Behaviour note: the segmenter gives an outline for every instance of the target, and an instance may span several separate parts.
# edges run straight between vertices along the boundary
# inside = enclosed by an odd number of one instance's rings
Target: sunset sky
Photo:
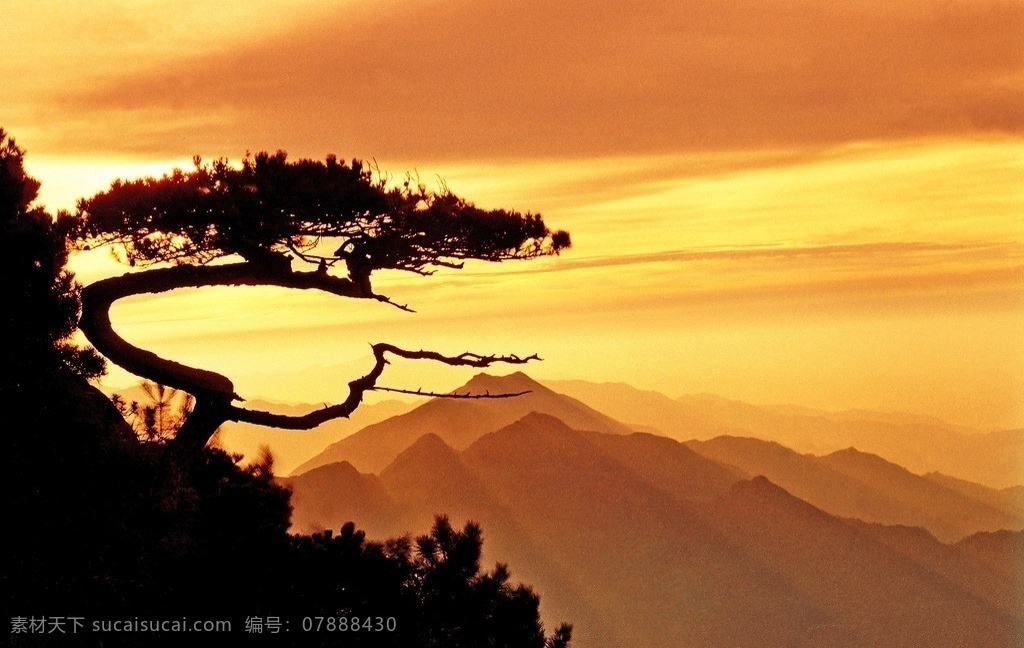
[[[539,353],[545,360],[526,370],[537,378],[621,381],[674,396],[703,391],[750,402],[913,411],[985,428],[1024,425],[1024,2],[981,0],[938,2],[750,0],[722,3],[671,0],[633,2],[334,2],[262,0],[238,3],[142,1],[41,2],[6,5],[0,123],[27,151],[26,166],[43,184],[40,201],[54,211],[105,188],[112,179],[188,167],[192,156],[238,160],[248,151],[285,149],[293,157],[361,157],[397,178],[413,169],[427,185],[444,184],[479,205],[541,212],[550,226],[570,230],[575,247],[558,257],[492,265],[481,262],[426,278],[402,273],[379,275],[377,289],[418,310],[412,315],[383,305],[268,289],[209,289],[127,301],[114,306],[115,326],[128,340],[169,357],[229,374],[242,395],[288,401],[338,401],[347,382],[367,368],[368,342],[385,341],[443,351]],[[473,374],[447,368],[395,365],[384,385],[452,389]],[[73,263],[83,282],[126,271],[101,251],[76,256]],[[109,384],[129,382],[113,371]]]

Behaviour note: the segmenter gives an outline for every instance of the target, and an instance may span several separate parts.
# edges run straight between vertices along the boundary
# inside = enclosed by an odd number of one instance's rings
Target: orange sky
[[[55,209],[102,188],[114,177],[159,172],[197,155],[238,159],[246,150],[286,149],[294,156],[370,157],[395,176],[415,168],[429,184],[435,177],[482,206],[542,211],[551,225],[572,231],[575,247],[562,257],[519,264],[474,264],[429,278],[383,275],[377,283],[420,312],[413,316],[380,306],[269,290],[199,291],[117,305],[114,320],[129,339],[170,356],[229,372],[244,395],[329,401],[353,374],[368,342],[381,340],[453,351],[539,352],[546,360],[532,371],[537,377],[620,380],[672,394],[705,391],[757,402],[794,402],[813,406],[909,409],[981,426],[1024,426],[1024,47],[1024,5],[1019,2],[688,2],[592,3],[559,1],[332,3],[262,0],[223,10],[201,2],[22,3],[8,11],[8,45],[0,55],[6,80],[0,122],[28,151],[27,166],[43,183],[42,200]],[[464,373],[395,367],[393,384],[453,387]],[[74,261],[83,280],[122,270],[95,256]]]

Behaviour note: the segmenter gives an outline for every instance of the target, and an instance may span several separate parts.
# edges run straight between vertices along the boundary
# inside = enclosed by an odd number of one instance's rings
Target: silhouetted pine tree
[[[6,357],[0,368],[0,412],[8,488],[2,503],[8,545],[2,559],[3,603],[12,616],[83,616],[88,619],[179,618],[229,619],[240,633],[246,617],[277,616],[293,624],[290,633],[272,637],[271,646],[513,647],[564,648],[571,632],[566,625],[545,639],[539,620],[537,596],[526,587],[510,585],[503,565],[488,573],[479,572],[481,531],[473,524],[458,532],[443,518],[414,546],[407,538],[371,543],[350,523],[337,535],[289,536],[290,493],[274,481],[270,456],[247,467],[220,449],[201,447],[184,470],[162,438],[169,432],[161,421],[153,440],[140,439],[112,402],[86,381],[104,368],[96,353],[70,344],[78,313],[78,289],[67,267],[67,215],[56,218],[31,205],[40,185],[24,173],[22,151],[0,129],[0,262],[4,271],[1,343]],[[98,636],[10,635],[14,646],[82,645],[127,646],[180,645],[180,636],[123,633]],[[303,617],[333,617],[376,617],[395,618],[394,632],[298,632]]]

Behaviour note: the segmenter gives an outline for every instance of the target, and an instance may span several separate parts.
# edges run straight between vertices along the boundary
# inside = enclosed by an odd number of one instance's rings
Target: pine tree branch
[[[385,342],[371,345],[375,361],[373,368],[366,375],[349,382],[349,394],[344,402],[301,415],[286,415],[248,409],[238,406],[231,406],[227,420],[250,423],[283,429],[306,430],[311,429],[327,421],[339,418],[347,418],[360,404],[367,391],[388,391],[445,398],[468,399],[495,398],[510,398],[530,392],[501,394],[468,394],[436,393],[427,391],[400,390],[396,388],[378,387],[376,383],[388,363],[387,355],[411,359],[420,359],[436,361],[452,366],[467,366],[485,368],[497,363],[521,364],[540,359],[536,354],[523,357],[516,355],[484,355],[468,352],[453,356],[425,350],[410,351]]]
[[[408,389],[374,386],[371,390],[437,398],[454,399],[499,399],[516,397],[531,393],[531,390],[515,392],[504,392],[492,394],[488,391],[482,394],[476,394],[469,392],[460,394],[455,392],[438,392],[426,390],[419,388],[415,390]]]
[[[176,266],[169,268],[151,269],[98,281],[82,289],[82,313],[79,327],[96,349],[113,362],[130,372],[158,383],[197,395],[211,392],[235,397],[233,383],[222,374],[189,366],[163,358],[149,351],[136,347],[118,335],[112,327],[109,311],[114,301],[133,295],[161,293],[180,288],[235,285],[268,286],[318,290],[339,296],[359,298],[380,298],[373,294],[368,294],[350,280],[314,272],[292,272],[284,258],[282,264],[269,266],[248,262],[211,266]]]

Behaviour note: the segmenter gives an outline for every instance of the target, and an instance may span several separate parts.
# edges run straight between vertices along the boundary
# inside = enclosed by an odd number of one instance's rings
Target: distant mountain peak
[[[739,481],[734,485],[732,490],[739,492],[759,492],[772,493],[781,495],[785,490],[771,481],[765,475],[759,475],[747,480]]]
[[[461,392],[468,391],[475,393],[483,393],[488,392],[492,394],[507,392],[508,393],[527,391],[535,392],[540,391],[548,391],[548,389],[521,371],[501,376],[498,376],[482,372],[476,375],[464,385],[455,391]]]
[[[730,492],[733,496],[752,497],[762,501],[769,500],[789,503],[798,502],[811,506],[802,500],[795,497],[784,488],[776,484],[762,474],[747,480],[742,480],[736,483],[731,487]]]
[[[486,443],[517,443],[520,437],[529,436],[535,438],[551,438],[578,434],[575,430],[558,417],[549,414],[533,411],[498,430],[483,437],[474,444]]]
[[[521,418],[511,425],[519,425],[533,427],[540,427],[549,428],[553,427],[557,429],[571,430],[572,428],[559,418],[553,415],[536,411],[532,411]]]
[[[483,436],[471,445],[466,452],[480,454],[489,454],[493,456],[517,456],[525,452],[529,453],[538,452],[541,446],[552,448],[559,448],[562,452],[568,448],[584,442],[580,432],[575,430],[558,417],[538,412],[531,412],[496,431]]]
[[[408,471],[413,466],[428,466],[441,470],[447,470],[459,462],[458,456],[455,450],[444,441],[441,437],[434,433],[426,433],[419,437],[414,443],[404,450],[381,472],[382,476],[399,471]]]
[[[911,472],[904,467],[894,463],[876,454],[861,451],[853,447],[849,447],[829,454],[820,459],[832,465],[843,465],[868,467],[877,469],[907,473]]]
[[[863,453],[855,447],[849,445],[849,447],[838,450],[830,454],[840,456],[857,456],[868,453]]]
[[[575,430],[593,431],[630,435],[632,429],[571,397],[556,393],[520,371],[503,376],[480,373],[454,392],[461,394],[523,394],[513,398],[485,399],[457,399],[435,398],[403,414],[365,427],[333,444],[301,466],[302,470],[343,459],[348,460],[363,472],[377,474],[426,433],[434,433],[453,450],[462,451],[483,436],[516,421],[531,412],[538,411],[553,415]]]
[[[292,478],[302,476],[309,478],[337,478],[343,476],[361,475],[357,468],[347,461],[340,461],[323,465],[295,475],[291,475]]]
[[[422,435],[408,448],[401,454],[409,453],[438,455],[436,454],[450,455],[454,455],[455,451],[438,435],[431,432]]]
[[[761,509],[764,515],[777,515],[783,512],[821,520],[838,520],[832,516],[809,503],[793,495],[784,488],[776,484],[763,475],[759,475],[748,480],[740,481],[733,485],[729,492],[731,497],[755,506]]]

